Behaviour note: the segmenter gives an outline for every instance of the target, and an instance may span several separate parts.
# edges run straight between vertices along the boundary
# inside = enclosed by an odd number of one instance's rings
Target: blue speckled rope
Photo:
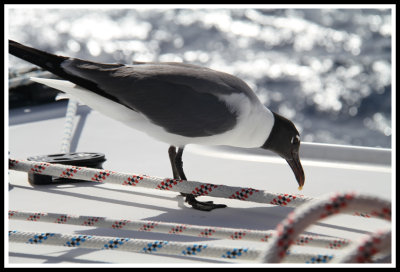
[[[116,250],[129,252],[153,254],[164,254],[174,256],[178,256],[195,257],[224,259],[228,261],[257,261],[262,253],[262,249],[258,249],[243,247],[227,247],[201,243],[191,243],[151,240],[127,238],[109,237],[86,235],[75,235],[55,233],[45,233],[23,232],[11,230],[8,237],[9,242],[18,243],[23,243],[35,245],[51,245],[58,246],[87,248],[101,250]],[[288,252],[288,258],[284,261],[292,263],[306,263],[310,262],[317,263],[322,263],[329,262],[334,259],[334,255],[312,254],[292,252]]]
[[[13,230],[9,232],[9,242],[25,243],[39,245],[53,245],[71,247],[89,248],[103,250],[117,250],[141,253],[155,253],[179,256],[188,256],[207,257],[231,259],[252,260],[256,260],[260,253],[260,250],[245,248],[233,248],[211,245],[195,243],[188,243],[150,240],[126,238],[105,237],[86,235],[74,235],[54,233],[44,233],[22,232]]]

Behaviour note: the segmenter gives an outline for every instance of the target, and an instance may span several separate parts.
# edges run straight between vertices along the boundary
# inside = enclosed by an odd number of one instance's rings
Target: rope
[[[221,258],[226,260],[257,261],[262,253],[262,249],[258,249],[243,247],[227,247],[201,243],[190,243],[139,239],[127,238],[108,237],[87,235],[77,235],[54,233],[48,233],[23,232],[12,230],[9,233],[9,242],[18,243],[25,243],[35,245],[49,245],[86,248],[101,250],[115,250],[139,253],[162,254],[176,256]],[[299,253],[292,251],[287,252],[288,256],[284,261],[290,263],[299,263],[318,262],[325,263],[330,262],[336,258],[334,255],[326,254],[319,254]]]
[[[336,260],[339,263],[360,263],[373,262],[372,257],[378,253],[381,252],[386,255],[390,255],[391,245],[391,228],[382,230],[376,232],[362,240],[359,243],[352,245],[352,247],[348,249],[347,254]]]
[[[179,256],[213,257],[220,258],[226,258],[246,260],[254,260],[260,255],[260,250],[256,250],[247,248],[232,248],[217,246],[213,246],[205,244],[173,242],[126,238],[106,237],[83,235],[74,235],[54,233],[37,233],[13,231],[9,232],[9,242],[28,243],[38,245],[51,245],[87,248],[106,250],[117,250],[142,253],[155,253]]]
[[[310,225],[329,216],[341,213],[363,209],[375,217],[387,220],[391,220],[391,205],[389,201],[372,196],[358,195],[354,193],[342,193],[340,194],[330,195],[306,204],[296,209],[287,216],[276,228],[277,234],[268,245],[261,258],[262,262],[273,263],[280,262],[285,256],[288,249],[293,243],[294,239]],[[353,260],[354,258],[345,260]]]
[[[193,194],[196,196],[208,196],[225,198],[256,202],[289,207],[296,207],[313,199],[302,195],[273,193],[261,190],[251,188],[233,187],[193,181],[189,181],[177,179],[153,177],[149,176],[116,172],[107,170],[84,167],[80,167],[42,162],[9,159],[9,169],[18,171],[22,171],[30,173],[47,175],[51,176],[91,181],[101,183],[107,183],[163,190]]]
[[[31,212],[9,211],[7,216],[11,220],[26,220],[34,222],[44,222],[62,224],[80,225],[116,229],[121,229],[135,231],[141,231],[180,235],[195,236],[197,237],[247,241],[269,242],[274,235],[276,235],[276,231],[265,231],[244,229],[224,228],[220,227],[202,226],[174,223],[170,223],[154,221],[117,219],[112,219],[103,217],[81,216],[53,213]],[[333,249],[342,249],[348,246],[351,241],[340,238],[331,238],[312,235],[300,235],[295,242],[296,245],[326,248]]]
[[[70,98],[68,104],[65,120],[64,127],[64,135],[62,140],[61,145],[60,153],[66,153],[70,152],[70,146],[72,141],[73,129],[73,122],[77,111],[78,101],[74,99]]]
[[[107,170],[84,167],[78,167],[69,165],[53,164],[45,162],[40,162],[9,159],[9,169],[19,171],[65,178],[72,179],[78,179],[101,183],[108,183],[129,186],[134,186],[146,188],[194,194],[196,196],[208,196],[233,199],[289,207],[298,207],[303,204],[316,199],[302,195],[281,193],[275,193],[251,188],[235,187],[190,181],[168,178],[163,178],[141,175],[117,172]],[[378,216],[376,214],[372,214],[361,205],[358,210],[352,211],[343,211],[346,213],[369,218]]]

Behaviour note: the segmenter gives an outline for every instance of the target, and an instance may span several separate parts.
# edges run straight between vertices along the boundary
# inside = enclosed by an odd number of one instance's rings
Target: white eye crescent
[[[291,142],[293,145],[296,141],[296,143],[300,142],[300,136],[298,135],[294,136],[296,137],[292,137]]]

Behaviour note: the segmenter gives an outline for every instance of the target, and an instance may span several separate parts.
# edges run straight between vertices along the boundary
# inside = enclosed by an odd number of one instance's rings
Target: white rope
[[[109,183],[127,186],[133,186],[191,194],[198,196],[208,196],[235,199],[246,201],[290,207],[298,207],[303,204],[316,199],[306,196],[297,194],[275,193],[251,188],[235,187],[190,181],[168,178],[163,178],[141,175],[117,172],[107,170],[84,167],[79,167],[68,165],[54,164],[43,162],[9,159],[9,169],[13,170],[64,178],[86,180],[101,183]],[[376,217],[376,215],[370,213],[360,205],[359,210],[343,211],[354,215],[368,217]]]
[[[126,238],[106,237],[83,235],[74,235],[54,233],[38,233],[11,231],[9,234],[9,242],[27,243],[39,245],[54,245],[61,246],[100,249],[104,250],[108,249],[143,253],[155,253],[179,256],[213,257],[220,258],[239,258],[242,260],[254,260],[260,255],[260,250],[244,248],[232,248],[195,243],[186,243],[166,241],[161,241],[138,239]]]
[[[163,178],[141,175],[117,172],[107,170],[84,167],[78,167],[69,165],[53,164],[45,162],[40,162],[20,160],[9,159],[9,170],[22,171],[35,174],[49,175],[50,176],[84,180],[102,183],[109,183],[129,186],[133,186],[192,194],[196,196],[208,196],[235,199],[282,206],[292,207],[296,207],[313,199],[302,195],[273,193],[265,191],[249,188],[235,187],[190,181],[168,178]]]
[[[63,153],[69,153],[70,151],[70,145],[72,141],[73,132],[74,124],[74,118],[76,114],[77,111],[78,101],[74,99],[70,98],[68,102],[68,105],[66,113],[66,118],[65,118],[63,138],[61,143],[61,147],[60,152]]]
[[[269,242],[274,235],[276,235],[276,231],[272,230],[268,231],[228,228],[209,226],[201,226],[185,224],[154,221],[138,220],[114,219],[102,217],[82,216],[54,213],[32,212],[9,211],[8,215],[10,220],[22,220],[36,222],[44,222],[62,224],[80,225],[116,229],[121,229],[135,231],[155,232],[169,234],[193,236],[207,238],[215,238],[232,240]],[[342,249],[346,247],[350,244],[349,240],[340,238],[326,237],[311,235],[301,235],[293,242],[297,245],[335,249]]]
[[[375,217],[387,220],[391,220],[391,202],[374,196],[359,195],[354,193],[342,193],[340,194],[330,195],[317,200],[313,201],[298,208],[288,215],[276,228],[277,234],[273,238],[262,255],[261,262],[272,263],[280,262],[285,256],[288,249],[291,245],[296,237],[306,229],[310,225],[329,216],[341,213],[363,209]]]
[[[217,258],[221,258],[227,260],[256,261],[259,259],[262,250],[258,249],[243,247],[226,247],[203,243],[194,243],[165,241],[125,238],[109,237],[86,235],[77,235],[54,233],[46,233],[24,232],[13,230],[9,232],[9,241],[15,243],[25,243],[35,245],[48,245],[87,248],[102,250],[115,250],[140,253],[163,254],[177,256]],[[329,262],[335,259],[335,256],[330,254],[320,254],[298,253],[293,251],[287,253],[288,257],[284,262],[295,263],[324,262]]]
[[[389,227],[388,229],[376,231],[376,232],[363,239],[359,242],[354,244],[347,250],[347,254],[336,260],[334,262],[343,263],[360,263],[373,262],[373,256],[380,252],[385,256],[390,256],[391,244],[391,230]]]

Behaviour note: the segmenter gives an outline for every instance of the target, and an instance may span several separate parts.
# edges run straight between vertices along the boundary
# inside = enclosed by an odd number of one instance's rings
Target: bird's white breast
[[[224,101],[230,108],[230,110],[236,113],[238,117],[236,126],[231,130],[221,135],[221,139],[225,139],[226,144],[222,143],[221,144],[248,148],[259,147],[263,145],[267,139],[272,129],[274,122],[274,118],[272,112],[258,101],[250,100],[245,94],[237,93],[233,93],[229,95],[219,95],[220,100]]]

